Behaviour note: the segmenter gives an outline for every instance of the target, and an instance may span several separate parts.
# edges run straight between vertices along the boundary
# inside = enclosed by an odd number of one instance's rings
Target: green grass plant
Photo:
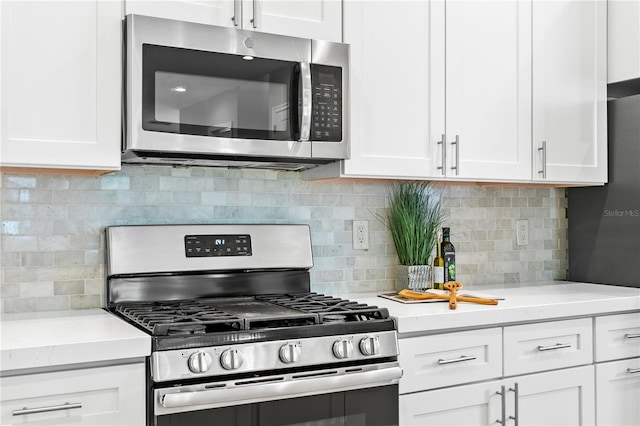
[[[390,186],[389,193],[389,208],[386,217],[378,217],[386,225],[391,232],[400,265],[429,265],[436,242],[437,232],[442,226],[445,216],[442,206],[441,192],[435,189],[432,183],[428,181],[404,181]]]

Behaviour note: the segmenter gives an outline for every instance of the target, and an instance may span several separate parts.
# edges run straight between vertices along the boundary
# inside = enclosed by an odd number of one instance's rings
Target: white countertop
[[[398,332],[402,334],[406,333],[429,332],[462,328],[486,326],[551,319],[604,314],[628,311],[640,311],[640,288],[636,288],[579,283],[559,282],[540,282],[528,285],[516,284],[512,287],[505,286],[480,286],[468,289],[506,298],[495,306],[458,302],[456,310],[450,310],[447,301],[406,304],[380,297],[373,293],[348,294],[342,297],[368,304],[387,308],[390,314],[397,319]]]
[[[90,309],[73,311],[26,314],[11,314],[3,315],[0,325],[0,371],[5,372],[14,370],[53,367],[75,364],[102,362],[111,362],[120,360],[144,357],[150,355],[151,345],[150,336],[102,309]]]

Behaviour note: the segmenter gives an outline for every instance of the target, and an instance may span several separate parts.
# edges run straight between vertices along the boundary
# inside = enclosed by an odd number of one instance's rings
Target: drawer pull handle
[[[444,365],[449,364],[461,362],[476,360],[478,358],[475,356],[463,356],[465,355],[461,356],[462,357],[451,359],[439,359],[438,362],[440,365]]]
[[[632,339],[636,338],[640,338],[640,334],[625,334],[625,338]]]
[[[640,368],[632,369],[634,368],[628,368],[627,371],[630,374],[635,374],[640,373]]]
[[[15,410],[12,411],[12,415],[15,416],[46,412],[57,411],[69,409],[75,409],[82,408],[82,403],[66,403],[61,405],[47,406],[43,407],[31,408],[24,407],[23,409]]]
[[[538,350],[541,351],[558,350],[556,349],[570,348],[571,346],[571,344],[563,344],[559,343],[554,345],[548,346],[538,346]]]

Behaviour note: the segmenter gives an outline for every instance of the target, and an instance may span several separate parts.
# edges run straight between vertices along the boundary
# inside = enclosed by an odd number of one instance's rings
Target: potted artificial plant
[[[391,232],[399,263],[397,278],[397,288],[426,289],[432,282],[432,269],[431,262],[437,238],[437,233],[443,224],[444,214],[441,204],[441,196],[439,191],[435,191],[432,184],[427,181],[408,181],[395,184],[389,189],[389,207],[386,217],[380,217]]]

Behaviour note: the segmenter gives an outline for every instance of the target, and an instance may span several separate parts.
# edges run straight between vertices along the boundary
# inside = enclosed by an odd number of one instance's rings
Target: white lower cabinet
[[[597,407],[596,405],[597,425],[640,425],[640,358],[610,362],[596,365]]]
[[[594,382],[593,365],[522,376],[505,379],[415,393],[400,396],[400,414],[399,425],[490,425],[510,423],[524,425],[586,425],[594,423]]]
[[[564,425],[591,425],[595,423],[595,384],[593,358],[593,318],[583,318],[570,320],[551,321],[404,338],[400,337],[400,363],[404,373],[399,385],[400,399],[400,425],[407,425]]]
[[[629,313],[599,317],[595,318],[596,362],[596,408],[597,424],[602,426],[625,425],[640,425],[640,312]]]
[[[0,407],[0,424],[5,425],[121,425],[145,425],[145,370],[144,363],[120,365],[2,377],[1,383]]]

